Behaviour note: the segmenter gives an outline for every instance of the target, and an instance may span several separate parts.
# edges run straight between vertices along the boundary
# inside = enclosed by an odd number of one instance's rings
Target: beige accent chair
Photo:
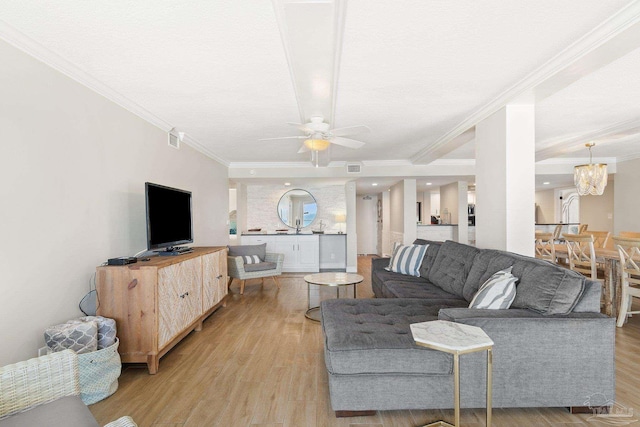
[[[619,252],[622,278],[621,295],[617,326],[621,328],[626,321],[628,316],[632,314],[640,314],[640,311],[631,311],[632,297],[640,298],[640,238],[620,237],[615,236],[613,240]]]
[[[65,350],[18,363],[0,367],[0,426],[77,426],[99,426],[92,414],[80,398],[79,372],[77,355],[71,350]],[[124,416],[104,427],[137,427],[136,423],[128,416]]]
[[[535,235],[536,242],[535,245],[535,257],[541,259],[547,260],[553,263],[556,263],[556,258],[554,241],[555,241],[553,233],[548,233],[536,232]]]
[[[245,287],[246,280],[258,278],[262,278],[262,285],[264,285],[264,277],[271,277],[278,288],[281,287],[276,277],[282,275],[282,267],[284,259],[284,254],[272,253],[266,253],[264,263],[269,263],[271,268],[259,270],[251,270],[251,267],[256,267],[255,265],[245,264],[242,256],[228,256],[228,263],[227,261],[229,280],[228,285],[229,289],[234,279],[241,280],[240,289],[240,294],[243,295]]]

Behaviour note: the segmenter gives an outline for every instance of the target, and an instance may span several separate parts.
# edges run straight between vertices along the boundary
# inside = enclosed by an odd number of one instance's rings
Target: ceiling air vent
[[[361,165],[357,164],[348,164],[347,167],[347,173],[360,173],[361,171]]]

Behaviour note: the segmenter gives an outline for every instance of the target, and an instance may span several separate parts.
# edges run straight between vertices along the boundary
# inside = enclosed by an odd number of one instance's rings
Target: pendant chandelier
[[[584,145],[589,149],[589,164],[579,165],[574,167],[574,181],[578,194],[582,196],[587,195],[602,195],[607,184],[607,164],[592,163],[592,154],[591,149],[596,143],[588,143]]]

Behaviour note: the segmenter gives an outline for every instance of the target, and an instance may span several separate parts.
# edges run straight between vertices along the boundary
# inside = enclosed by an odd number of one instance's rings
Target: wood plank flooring
[[[234,284],[226,305],[207,319],[201,332],[193,332],[161,360],[158,375],[149,375],[144,365],[127,365],[122,374],[118,391],[112,396],[91,406],[91,410],[101,426],[123,415],[130,415],[142,427],[254,426],[267,427],[407,427],[420,426],[439,419],[452,420],[453,411],[381,411],[370,417],[336,418],[330,406],[326,371],[324,365],[321,325],[304,318],[307,307],[307,288],[301,274],[282,275],[280,290],[268,279],[262,287],[260,280],[248,281],[244,296],[239,295],[239,285]],[[637,374],[640,360],[640,316],[635,316],[622,328],[618,328],[616,338],[617,402],[640,415],[640,378]],[[607,426],[589,419],[590,415],[573,415],[563,408],[494,409],[494,426],[502,427],[527,426]],[[371,297],[370,274],[370,256],[358,258],[359,272],[366,280],[358,286],[358,298]],[[462,425],[471,427],[484,426],[484,410],[462,410]],[[335,298],[334,289],[320,289],[320,298]]]

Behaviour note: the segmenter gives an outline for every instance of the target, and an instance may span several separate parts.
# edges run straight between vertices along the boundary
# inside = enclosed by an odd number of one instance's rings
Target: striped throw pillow
[[[242,257],[244,261],[245,264],[256,264],[261,262],[261,260],[258,255],[247,255]]]
[[[519,279],[511,274],[512,266],[507,269],[502,270],[495,273],[482,285],[474,296],[468,308],[489,309],[508,309],[514,301],[516,294],[516,282]]]
[[[420,277],[420,274],[419,270],[426,252],[428,245],[414,245],[404,246],[400,245],[396,249],[391,259],[389,267],[386,269],[389,271],[411,276]]]
[[[388,267],[385,268],[389,271],[391,271],[392,262],[393,260],[393,256],[396,252],[398,248],[402,246],[402,244],[403,243],[395,241],[397,242],[394,242],[392,247],[391,256]]]

